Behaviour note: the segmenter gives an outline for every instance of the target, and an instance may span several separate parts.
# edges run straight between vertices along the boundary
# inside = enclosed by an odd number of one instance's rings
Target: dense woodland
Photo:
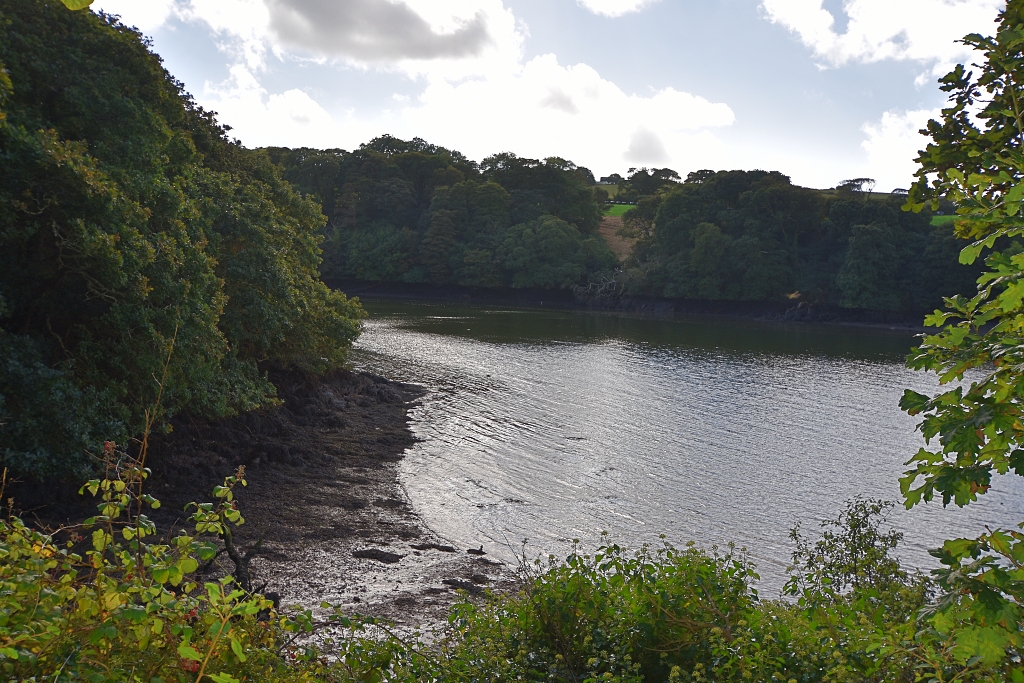
[[[957,264],[959,246],[949,223],[932,226],[932,212],[904,212],[905,194],[883,195],[863,191],[861,182],[850,182],[828,192],[794,186],[781,172],[696,171],[683,180],[671,169],[634,169],[618,186],[616,200],[637,202],[625,216],[625,236],[638,240],[631,258],[618,264],[597,231],[609,193],[595,183],[589,170],[555,157],[540,161],[501,153],[476,164],[458,153],[423,142],[381,137],[355,151],[269,148],[268,153],[300,192],[318,198],[328,218],[323,273],[330,279],[446,284],[480,287],[576,288],[619,298],[640,295],[668,298],[829,304],[848,308],[920,313],[941,305],[943,295],[972,291],[980,269]]]
[[[227,416],[273,402],[275,389],[266,378],[266,365],[276,363],[320,371],[343,364],[351,341],[357,336],[362,310],[319,280],[322,216],[318,204],[295,193],[264,152],[248,150],[228,139],[225,129],[188,97],[137,33],[91,13],[73,14],[59,4],[4,0],[0,4],[0,60],[7,75],[0,87],[4,119],[0,124],[0,463],[18,475],[86,474],[105,439],[122,443],[143,430],[148,411],[162,418],[184,411],[207,416]]]
[[[816,301],[890,310],[911,310],[962,287],[966,293],[926,319],[937,330],[912,351],[907,365],[944,378],[933,396],[907,390],[900,404],[928,439],[899,483],[907,507],[935,499],[966,506],[988,492],[995,474],[1024,474],[1024,255],[1014,242],[1024,234],[1021,87],[1024,77],[1024,0],[1009,2],[996,37],[968,36],[979,71],[957,68],[941,81],[951,100],[920,158],[918,181],[904,198],[871,196],[855,183],[827,192],[798,188],[776,172],[697,172],[683,180],[667,169],[635,171],[619,188],[638,202],[624,228],[638,241],[631,262],[617,265],[596,233],[602,197],[588,172],[558,158],[538,162],[502,154],[475,165],[455,152],[383,137],[356,151],[246,150],[167,73],[138,32],[86,9],[84,0],[0,0],[0,457],[4,475],[75,479],[100,514],[57,531],[24,523],[6,500],[0,522],[0,673],[9,680],[158,683],[495,681],[744,682],[842,683],[896,681],[1024,683],[1024,531],[989,528],[976,539],[950,539],[932,553],[942,565],[928,577],[899,565],[901,535],[885,522],[892,503],[857,499],[817,531],[792,529],[793,555],[784,597],[758,595],[754,565],[736,548],[605,548],[520,567],[515,591],[460,601],[442,631],[425,638],[395,635],[386,624],[323,603],[318,610],[277,606],[240,575],[210,581],[199,567],[231,549],[232,528],[244,522],[235,497],[242,470],[213,489],[212,502],[190,507],[187,527],[162,536],[145,512],[159,504],[146,490],[145,437],[178,411],[216,418],[274,403],[268,368],[286,366],[313,375],[343,366],[363,313],[358,304],[327,288],[318,275],[474,285],[553,288],[612,282],[619,292],[724,299]],[[956,227],[932,227],[928,214],[952,202],[961,214]]]
[[[639,197],[637,207],[623,216],[628,228],[639,240],[635,250],[636,260],[626,268],[636,274],[633,291],[666,297],[766,301],[784,299],[870,310],[921,312],[941,306],[943,296],[972,292],[981,267],[960,266],[957,255],[962,247],[949,222],[932,225],[933,213],[903,211],[906,194],[880,195],[862,191],[861,181],[846,183],[829,192],[797,187],[779,172],[748,171],[691,172],[683,183],[665,183],[653,194]]]
[[[602,211],[594,195],[592,173],[558,157],[539,161],[502,153],[477,164],[452,151],[417,140],[407,142],[386,136],[371,141],[356,151],[270,148],[267,152],[282,167],[282,175],[304,193],[318,198],[328,219],[323,266],[324,277],[399,282],[423,282],[481,287],[565,288],[585,280],[589,275],[614,269],[615,259],[605,242],[596,234]]]

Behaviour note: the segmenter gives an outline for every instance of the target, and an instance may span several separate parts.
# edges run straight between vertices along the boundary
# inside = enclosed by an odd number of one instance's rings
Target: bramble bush
[[[31,528],[14,515],[0,522],[0,671],[11,681],[73,681],[157,683],[175,681],[234,683],[241,681],[375,681],[402,656],[413,661],[400,639],[388,640],[373,632],[375,619],[349,618],[330,605],[322,604],[319,619],[309,609],[278,610],[268,598],[245,589],[230,576],[200,583],[200,563],[213,560],[231,527],[244,523],[234,499],[234,488],[246,485],[241,469],[213,491],[214,502],[195,505],[194,530],[157,543],[157,529],[143,511],[160,506],[158,501],[141,490],[149,471],[107,443],[105,477],[86,482],[81,493],[98,498],[98,515],[50,534]],[[327,637],[309,640],[326,627],[343,638],[336,642]]]
[[[631,552],[610,544],[589,555],[575,551],[564,561],[521,565],[521,588],[513,594],[492,596],[485,604],[461,603],[453,609],[445,637],[437,641],[437,659],[419,673],[433,672],[433,680],[614,681],[778,681],[784,683],[895,681],[1019,681],[1013,662],[957,658],[956,646],[965,629],[940,632],[917,616],[934,608],[932,580],[902,568],[895,553],[903,536],[884,526],[891,503],[857,498],[846,505],[836,520],[825,521],[821,535],[812,542],[794,528],[795,549],[785,599],[763,600],[751,584],[757,577],[753,567],[736,548],[703,550],[691,545],[681,550],[668,545]]]

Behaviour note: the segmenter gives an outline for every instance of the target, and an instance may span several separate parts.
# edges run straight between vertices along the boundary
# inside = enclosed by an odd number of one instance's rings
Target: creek
[[[772,598],[784,582],[792,548],[788,530],[798,523],[813,537],[821,520],[835,518],[844,503],[856,495],[900,501],[898,479],[908,458],[923,444],[914,419],[899,411],[898,402],[905,387],[928,393],[939,386],[935,377],[905,369],[904,359],[915,340],[910,331],[833,325],[780,324],[721,317],[654,319],[580,312],[512,309],[367,301],[370,315],[353,357],[357,367],[395,379],[427,386],[429,393],[411,412],[413,431],[420,441],[405,454],[400,477],[416,511],[427,525],[460,547],[483,547],[491,557],[513,562],[525,539],[528,555],[566,555],[574,538],[589,550],[607,539],[629,547],[662,542],[745,547],[762,577],[762,592]],[[1024,477],[1000,476],[980,502],[961,509],[935,502],[907,511],[897,506],[888,521],[906,534],[900,553],[905,562],[924,569],[934,565],[927,551],[952,536],[976,536],[986,526],[1009,526],[1024,521]]]

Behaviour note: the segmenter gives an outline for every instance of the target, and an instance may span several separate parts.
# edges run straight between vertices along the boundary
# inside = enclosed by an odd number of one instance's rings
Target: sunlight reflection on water
[[[901,363],[914,338],[906,332],[833,326],[783,325],[724,319],[651,320],[585,313],[480,309],[451,306],[370,303],[371,317],[357,345],[356,366],[391,378],[425,385],[431,391],[412,413],[414,431],[421,440],[402,461],[402,481],[416,510],[431,528],[464,548],[483,544],[488,553],[508,561],[525,538],[532,553],[563,555],[573,537],[593,548],[606,530],[611,540],[629,546],[658,541],[659,533],[678,546],[691,539],[704,546],[733,542],[748,549],[770,594],[781,586],[791,549],[787,531],[799,521],[809,530],[822,519],[833,518],[844,501],[857,494],[899,500],[898,479],[905,461],[924,443],[896,404],[905,387],[927,392],[937,387],[934,378],[907,370]],[[898,508],[891,521],[906,534],[903,558],[918,567],[932,566],[926,550],[955,535],[977,535],[984,525],[1012,525],[1024,519],[1024,482],[1016,476],[998,480],[982,502],[963,510],[933,504],[907,512]]]

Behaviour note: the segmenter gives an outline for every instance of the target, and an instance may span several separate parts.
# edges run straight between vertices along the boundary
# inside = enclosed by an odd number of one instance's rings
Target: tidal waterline
[[[820,520],[834,518],[845,501],[857,495],[899,501],[898,479],[906,461],[923,443],[914,419],[899,411],[898,400],[906,387],[929,393],[938,386],[935,377],[907,370],[902,363],[914,340],[912,332],[841,326],[776,324],[725,318],[658,320],[578,312],[474,308],[463,306],[369,302],[370,316],[354,356],[358,367],[399,380],[425,385],[430,392],[412,412],[413,429],[420,442],[406,453],[400,477],[415,509],[432,529],[463,547],[483,545],[489,554],[511,562],[524,539],[529,553],[564,555],[573,538],[592,548],[606,531],[610,540],[632,547],[664,537],[671,543],[746,547],[771,593],[781,587],[792,548],[788,530],[800,522],[813,535]],[[982,501],[962,510],[935,502],[908,512],[898,508],[889,520],[907,535],[901,556],[910,564],[926,569],[934,563],[926,552],[948,537],[979,534],[985,526],[1009,526],[1024,521],[1024,478],[1000,477]]]

